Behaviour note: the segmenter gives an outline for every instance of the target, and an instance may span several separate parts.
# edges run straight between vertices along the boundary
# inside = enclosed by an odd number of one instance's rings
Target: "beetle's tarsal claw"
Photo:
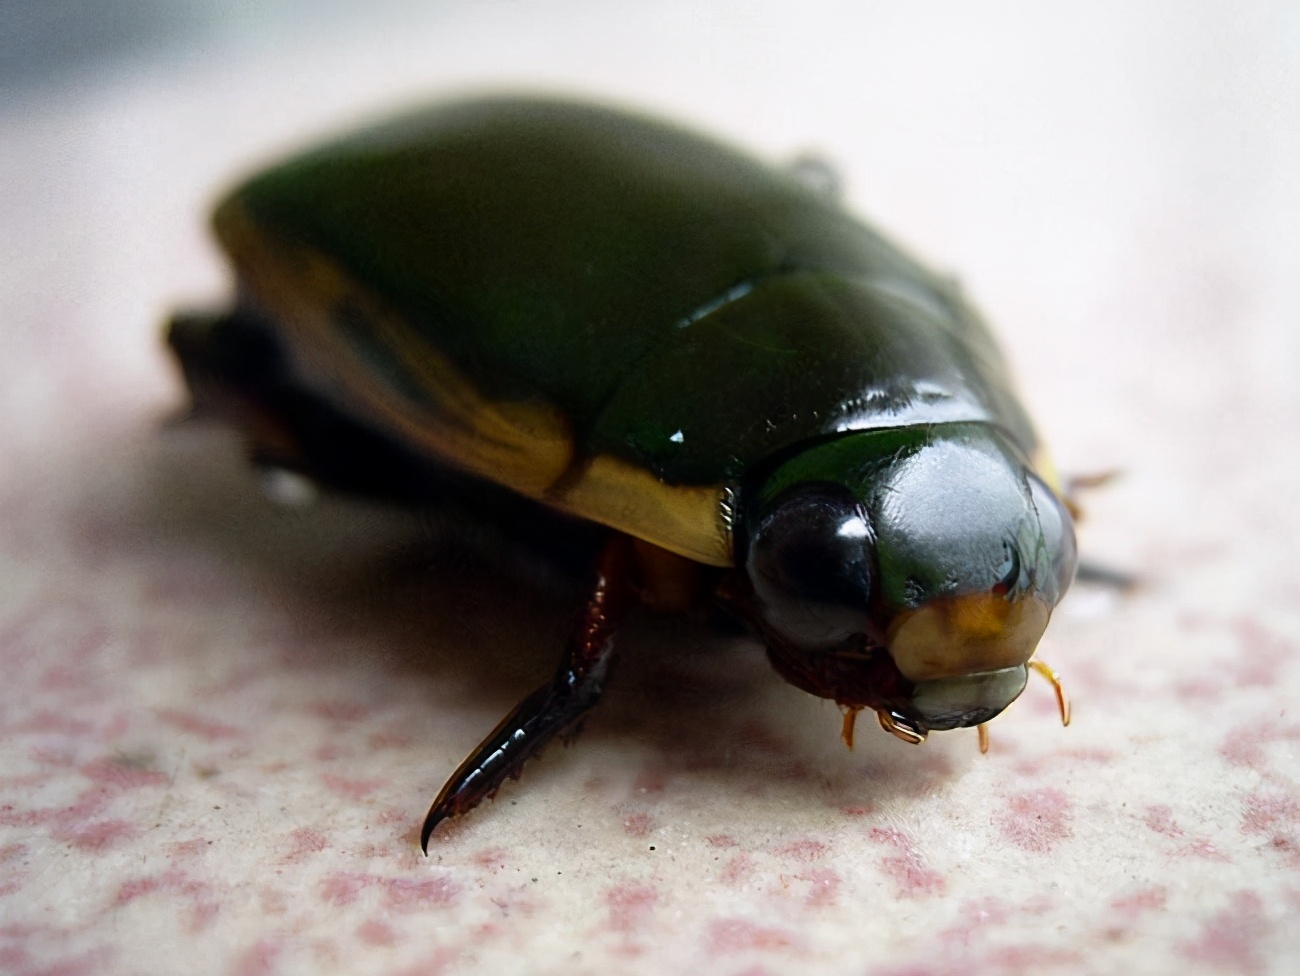
[[[899,715],[880,709],[877,713],[879,723],[883,729],[900,739],[911,744],[922,744],[926,739],[926,733],[915,728]]]
[[[446,815],[436,815],[431,812],[426,818],[421,831],[421,849],[427,858],[429,841],[434,830],[442,820],[446,818]]]
[[[977,727],[979,750],[981,754],[987,754],[990,746],[990,740],[987,723],[980,723]]]
[[[537,755],[547,743],[575,723],[597,701],[603,682],[605,667],[603,661],[593,671],[588,680],[567,693],[559,693],[555,683],[549,683],[536,691],[517,706],[457,769],[445,784],[430,808],[421,835],[421,845],[426,854],[430,837],[439,823],[446,819],[464,814],[486,799],[493,799],[505,781],[518,779],[526,762]]]
[[[857,715],[861,711],[861,707],[845,707],[841,732],[841,736],[846,746],[851,750],[854,748],[854,737]]]
[[[1068,727],[1071,720],[1071,707],[1070,702],[1059,675],[1051,668],[1043,662],[1038,660],[1030,660],[1027,665],[1047,680],[1053,687],[1057,700],[1062,725]]]

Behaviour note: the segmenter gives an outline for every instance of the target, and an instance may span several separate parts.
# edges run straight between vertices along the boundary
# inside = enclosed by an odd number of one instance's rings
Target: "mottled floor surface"
[[[383,22],[228,24],[156,56],[17,86],[0,104],[0,973],[18,976],[525,973],[909,974],[1290,973],[1300,969],[1300,505],[1300,20],[1286,4],[1080,7],[1072,14],[1009,6],[675,6],[615,15],[616,5],[495,3],[421,14],[387,4]],[[1077,706],[1071,728],[1058,726],[1049,689],[1036,685],[995,725],[988,757],[963,733],[911,748],[864,725],[852,754],[838,742],[839,712],[781,683],[752,643],[646,615],[631,625],[616,685],[575,749],[553,751],[493,805],[440,834],[427,861],[416,846],[421,816],[442,778],[509,706],[550,671],[570,608],[518,569],[430,543],[427,521],[330,500],[307,513],[271,507],[225,434],[162,427],[182,396],[157,343],[157,324],[173,304],[219,297],[225,281],[201,227],[207,201],[233,174],[328,126],[398,97],[531,79],[671,110],[780,157],[817,144],[841,165],[852,202],[963,279],[997,325],[1063,470],[1124,472],[1089,498],[1084,550],[1143,579],[1131,595],[1080,586],[1056,617],[1041,654],[1065,674]]]

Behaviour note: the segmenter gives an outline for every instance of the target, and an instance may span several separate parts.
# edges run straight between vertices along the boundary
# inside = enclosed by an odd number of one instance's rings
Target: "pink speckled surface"
[[[616,5],[494,3],[427,12],[391,4],[373,21],[227,27],[168,57],[0,98],[0,972],[14,976],[551,973],[926,976],[1116,972],[1285,974],[1300,971],[1300,392],[1300,18],[1289,4],[1020,6],[673,4],[616,13]],[[1131,597],[1080,587],[1058,614],[1041,653],[1068,677],[1076,722],[1061,730],[1048,689],[1036,686],[993,728],[993,750],[981,759],[972,735],[941,735],[917,750],[863,725],[852,754],[838,742],[838,711],[783,684],[751,643],[643,615],[629,629],[618,681],[575,749],[552,751],[493,806],[453,826],[423,859],[417,831],[432,791],[502,712],[550,671],[567,616],[562,600],[515,569],[431,545],[421,519],[331,500],[305,513],[271,507],[222,432],[162,429],[182,394],[157,344],[157,323],[173,305],[221,297],[225,279],[201,226],[209,198],[234,174],[375,104],[503,81],[595,92],[671,111],[780,157],[816,144],[842,166],[854,204],[963,279],[998,327],[1063,470],[1123,469],[1123,479],[1090,497],[1084,549],[1145,579]]]

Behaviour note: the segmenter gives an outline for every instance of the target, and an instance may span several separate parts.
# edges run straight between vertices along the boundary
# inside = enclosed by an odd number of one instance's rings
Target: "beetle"
[[[841,704],[848,744],[859,709],[874,709],[883,728],[912,743],[947,729],[983,727],[1019,696],[1033,667],[1050,677],[1068,721],[1060,682],[1032,655],[1077,566],[1072,516],[987,326],[951,281],[931,272],[806,179],[676,125],[610,107],[539,97],[490,97],[427,107],[350,134],[252,177],[218,205],[213,227],[238,279],[234,307],[218,314],[177,314],[167,332],[197,410],[218,413],[244,426],[255,462],[306,475],[327,486],[409,504],[464,510],[585,569],[585,598],[553,679],[521,702],[456,770],[433,803],[421,833],[424,850],[437,823],[476,807],[555,736],[572,734],[604,690],[620,621],[635,603],[679,610],[716,602],[754,630],[778,674],[801,689]]]

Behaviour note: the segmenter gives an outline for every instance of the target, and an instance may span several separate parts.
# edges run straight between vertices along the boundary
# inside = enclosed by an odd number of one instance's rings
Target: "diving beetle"
[[[439,822],[477,806],[557,734],[571,733],[603,693],[621,619],[636,602],[678,610],[715,601],[760,636],[776,672],[799,688],[842,705],[849,744],[857,711],[874,709],[883,728],[912,743],[935,731],[984,725],[1019,696],[1033,667],[1052,680],[1067,719],[1060,683],[1032,654],[1077,568],[1072,516],[988,329],[951,281],[932,273],[790,168],[776,168],[679,126],[608,107],[548,98],[494,97],[435,106],[368,127],[254,176],[218,205],[213,226],[238,278],[234,308],[218,315],[176,315],[167,332],[197,410],[219,413],[245,428],[253,460],[341,489],[403,503],[465,511],[586,567],[586,597],[553,679],[520,703],[450,777],[427,814],[421,846]]]

